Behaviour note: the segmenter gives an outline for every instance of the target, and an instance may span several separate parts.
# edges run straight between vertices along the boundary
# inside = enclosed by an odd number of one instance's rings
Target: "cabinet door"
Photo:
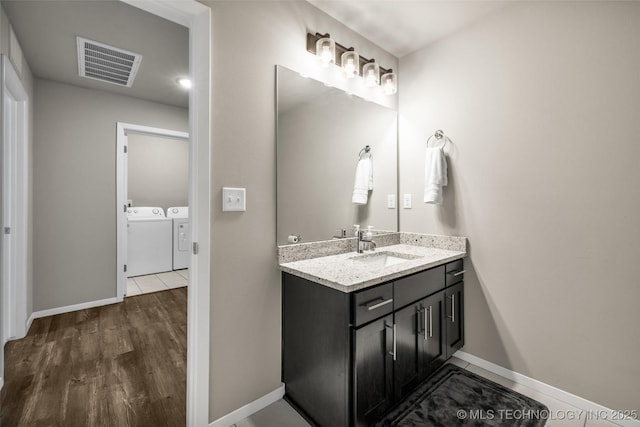
[[[355,394],[354,398],[356,423],[357,426],[367,426],[374,423],[392,405],[393,397],[392,381],[393,375],[393,358],[391,354],[393,350],[393,315],[388,315],[367,325],[355,330],[355,349],[354,388]]]
[[[412,391],[422,378],[422,333],[421,335],[423,325],[421,308],[419,304],[412,304],[402,309],[395,312],[396,336],[396,359],[394,362],[394,393],[397,401]]]
[[[445,293],[441,292],[424,299],[420,304],[422,313],[423,323],[422,333],[420,337],[422,341],[422,357],[423,377],[426,377],[436,370],[445,360],[445,344],[444,315]]]
[[[449,358],[454,352],[462,347],[464,343],[464,295],[463,288],[464,282],[459,283],[450,287],[445,290],[445,311],[446,333],[446,358]]]

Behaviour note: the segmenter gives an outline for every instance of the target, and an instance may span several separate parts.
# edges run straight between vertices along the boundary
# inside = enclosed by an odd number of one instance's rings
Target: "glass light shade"
[[[320,39],[316,43],[316,55],[319,59],[321,64],[326,67],[330,65],[335,64],[335,57],[336,53],[335,46],[335,41],[329,37],[325,37]]]
[[[341,61],[343,72],[346,78],[352,78],[359,75],[359,54],[353,50],[349,50],[351,51],[347,51],[341,55]]]
[[[383,90],[384,94],[391,95],[397,93],[397,75],[392,72],[382,75],[381,79],[381,83]]]
[[[373,87],[379,85],[380,81],[380,70],[378,64],[374,62],[369,62],[363,66],[363,77],[366,87]]]

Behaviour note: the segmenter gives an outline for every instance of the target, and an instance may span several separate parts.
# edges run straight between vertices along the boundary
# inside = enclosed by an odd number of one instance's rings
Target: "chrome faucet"
[[[365,233],[365,231],[359,230],[358,233],[357,238],[358,236],[357,243],[357,253],[363,253],[364,251],[364,244],[367,243],[373,245],[372,251],[373,250],[377,247],[376,243],[372,240],[364,239],[363,237]]]

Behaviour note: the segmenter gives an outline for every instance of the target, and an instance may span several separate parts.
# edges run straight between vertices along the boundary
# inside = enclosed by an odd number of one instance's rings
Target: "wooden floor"
[[[109,426],[184,426],[186,405],[186,355],[187,287],[126,298],[122,303],[53,316],[35,320],[26,338],[8,343],[5,347],[5,381],[1,397],[1,427],[28,426]]]

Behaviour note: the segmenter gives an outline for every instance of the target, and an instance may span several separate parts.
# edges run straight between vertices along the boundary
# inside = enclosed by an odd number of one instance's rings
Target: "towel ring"
[[[367,145],[362,149],[360,151],[358,157],[360,157],[364,154],[362,153],[370,153],[371,149],[372,148],[368,145]]]
[[[444,139],[444,141],[441,147],[443,150],[447,143],[447,139],[444,134],[445,133],[441,130],[436,130],[434,134],[429,137],[427,141],[427,147],[429,147],[429,142],[430,142],[432,138],[434,138],[438,141]]]

